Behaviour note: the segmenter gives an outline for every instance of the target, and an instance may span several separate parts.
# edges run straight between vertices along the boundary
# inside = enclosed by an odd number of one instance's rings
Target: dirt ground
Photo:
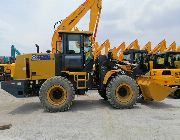
[[[125,110],[118,110],[111,108],[111,106],[98,95],[96,91],[89,92],[87,96],[78,96],[75,101],[70,111],[62,113],[50,113],[44,112],[43,108],[42,108],[38,98],[21,99],[17,99],[8,94],[2,90],[0,90],[0,126],[3,125],[12,124],[11,128],[7,130],[0,130],[0,140],[65,140],[79,140],[77,139],[86,140],[119,140],[117,139],[127,140],[132,139],[143,140],[147,139],[148,140],[180,140],[180,100],[171,99],[167,99],[162,102],[154,102],[138,103],[133,109]]]

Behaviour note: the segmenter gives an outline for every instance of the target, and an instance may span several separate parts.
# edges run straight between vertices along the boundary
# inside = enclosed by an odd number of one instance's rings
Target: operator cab
[[[56,48],[57,52],[56,56],[56,60],[60,60],[59,61],[57,65],[61,68],[59,71],[66,71],[81,72],[86,71],[84,72],[91,71],[94,63],[93,59],[92,50],[92,45],[90,39],[91,35],[92,37],[92,32],[77,32],[73,31],[69,32],[62,31],[58,33],[61,41],[57,42]]]
[[[144,62],[143,58],[144,59],[145,59],[148,53],[146,50],[141,50],[129,49],[131,50],[124,51],[123,55],[124,54],[123,62],[124,61],[126,61],[132,64],[139,64],[140,62]]]
[[[180,68],[180,52],[168,52],[164,53],[158,54],[155,56],[154,63],[154,69],[176,69]]]

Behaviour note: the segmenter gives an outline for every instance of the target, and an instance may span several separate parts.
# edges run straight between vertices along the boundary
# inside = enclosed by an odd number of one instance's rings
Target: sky
[[[124,41],[128,45],[136,39],[138,39],[141,47],[143,47],[148,41],[152,42],[153,47],[155,46],[164,39],[168,40],[167,41],[167,45],[169,45],[174,41],[176,41],[177,45],[180,46],[180,0],[103,0],[103,4],[99,27],[97,36],[97,40],[101,45],[106,39],[110,39],[111,47],[117,46]],[[54,28],[53,30],[54,23],[63,19],[69,15],[73,11],[82,3],[86,0],[5,0],[1,0],[0,9],[0,55],[10,55],[10,47],[13,43],[21,53],[30,53],[36,51],[35,44],[39,44],[41,52],[44,52],[51,49],[51,38],[53,34]],[[78,25],[79,29],[87,30],[89,20],[88,13],[81,21]]]

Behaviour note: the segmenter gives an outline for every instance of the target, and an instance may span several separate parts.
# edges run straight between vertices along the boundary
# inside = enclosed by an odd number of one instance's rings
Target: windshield
[[[125,53],[124,58],[123,60],[128,61],[132,60],[131,59],[131,54],[126,54]]]
[[[140,63],[141,59],[141,55],[143,54],[139,53],[135,53],[134,62],[136,63]]]
[[[171,69],[172,68],[180,68],[180,54],[171,54],[168,58],[168,63]]]

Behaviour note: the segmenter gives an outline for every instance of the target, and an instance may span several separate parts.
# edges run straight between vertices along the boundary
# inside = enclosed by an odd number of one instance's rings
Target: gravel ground
[[[138,103],[133,109],[125,110],[120,110],[112,109],[110,105],[99,97],[96,91],[89,92],[87,96],[78,96],[75,101],[70,111],[62,113],[48,113],[43,110],[38,99],[38,98],[21,99],[17,99],[8,94],[2,90],[0,90],[0,126],[3,125],[12,124],[11,129],[5,130],[0,130],[0,140],[43,140],[76,140],[80,139],[85,140],[116,140],[120,139],[127,140],[132,139],[145,140],[143,139],[152,140],[180,140],[180,105],[179,100],[171,99],[167,99],[162,102],[158,102]]]

